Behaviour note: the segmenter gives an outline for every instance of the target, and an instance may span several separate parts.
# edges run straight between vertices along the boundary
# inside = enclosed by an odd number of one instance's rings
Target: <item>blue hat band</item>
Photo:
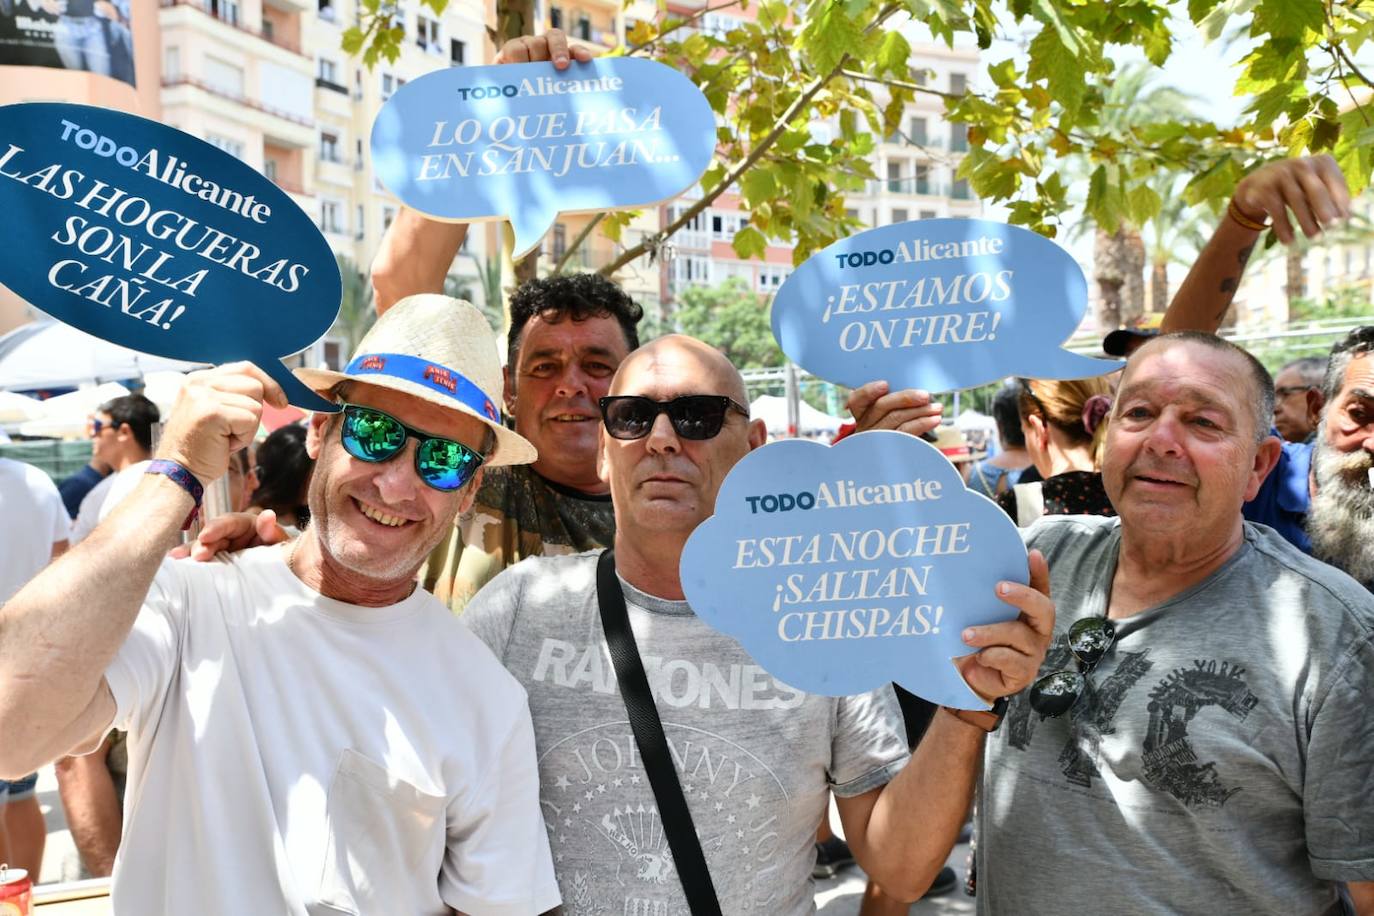
[[[474,382],[455,370],[434,362],[403,354],[383,354],[358,355],[344,370],[344,374],[359,378],[365,378],[370,375],[381,375],[416,383],[454,400],[495,423],[501,423],[501,416],[495,405]]]

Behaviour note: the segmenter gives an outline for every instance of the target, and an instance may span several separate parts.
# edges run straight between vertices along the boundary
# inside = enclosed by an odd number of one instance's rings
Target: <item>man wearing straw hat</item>
[[[283,392],[259,369],[244,362],[193,375],[178,399],[150,470],[135,492],[66,559],[45,572],[0,611],[0,775],[16,775],[63,754],[91,748],[111,726],[129,729],[130,765],[125,832],[114,874],[115,911],[140,914],[537,913],[559,904],[540,811],[532,729],[523,690],[463,624],[413,582],[417,569],[476,491],[484,467],[530,462],[536,453],[524,439],[502,427],[497,402],[501,377],[493,338],[478,310],[440,295],[406,299],[379,320],[344,371],[298,370],[301,379],[340,405],[341,412],[312,418],[306,447],[318,461],[308,497],[314,523],[295,543],[250,549],[214,565],[160,560],[198,508],[202,484],[223,474],[230,455],[255,433],[264,401],[284,407]]]

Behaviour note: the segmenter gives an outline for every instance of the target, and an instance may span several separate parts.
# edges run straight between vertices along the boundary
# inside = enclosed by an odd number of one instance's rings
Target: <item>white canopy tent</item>
[[[200,364],[151,356],[109,343],[60,322],[44,320],[19,327],[0,337],[0,390],[23,390],[70,387],[139,378],[154,372],[169,371],[184,372],[199,368]]]
[[[778,436],[787,435],[788,420],[787,398],[779,396],[761,395],[750,404],[751,418],[764,420],[770,435]],[[804,401],[799,403],[800,427],[796,433],[802,436],[819,433],[834,434],[845,421],[827,414],[813,407]]]

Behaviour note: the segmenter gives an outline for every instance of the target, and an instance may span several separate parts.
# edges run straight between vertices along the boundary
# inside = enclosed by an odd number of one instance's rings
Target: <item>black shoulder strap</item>
[[[682,886],[693,916],[720,916],[721,911],[690,812],[682,791],[630,625],[625,600],[615,569],[613,551],[607,548],[598,560],[597,589],[602,624],[633,733],[651,785]]]

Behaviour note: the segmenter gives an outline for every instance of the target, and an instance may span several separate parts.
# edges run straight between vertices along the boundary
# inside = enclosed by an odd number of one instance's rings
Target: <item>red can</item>
[[[25,869],[0,867],[0,916],[33,916],[32,883]]]

